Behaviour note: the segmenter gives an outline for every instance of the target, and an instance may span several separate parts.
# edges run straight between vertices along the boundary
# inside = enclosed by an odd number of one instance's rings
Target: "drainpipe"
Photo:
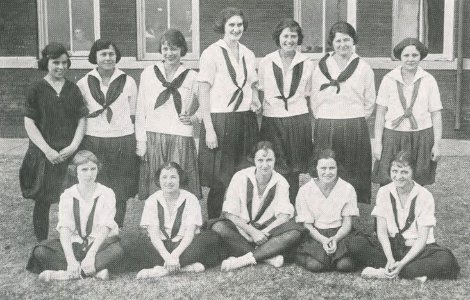
[[[456,93],[455,116],[455,121],[454,130],[459,130],[461,126],[461,109],[462,87],[463,65],[463,20],[464,0],[460,0],[458,10],[458,21],[457,44],[457,67],[456,74],[457,72],[456,83]]]

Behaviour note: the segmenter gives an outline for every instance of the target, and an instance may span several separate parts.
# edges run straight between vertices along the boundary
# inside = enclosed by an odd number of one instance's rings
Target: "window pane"
[[[181,31],[185,37],[186,41],[188,45],[188,52],[192,52],[192,13],[191,0],[172,0],[170,8],[170,27],[175,28]]]
[[[427,45],[429,49],[429,53],[443,53],[444,27],[444,7],[445,5],[444,0],[428,0],[424,2],[426,11],[427,9],[425,27],[427,39]]]
[[[54,42],[63,43],[70,51],[70,35],[69,10],[68,1],[60,0],[47,0],[47,19],[48,39],[47,43]]]
[[[91,47],[92,43],[95,39],[94,28],[94,17],[93,0],[74,0],[71,2],[72,6],[72,51],[89,51]]]

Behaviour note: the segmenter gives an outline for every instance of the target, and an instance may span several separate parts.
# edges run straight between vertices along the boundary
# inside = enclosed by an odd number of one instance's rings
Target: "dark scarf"
[[[277,218],[274,216],[262,224],[257,223],[259,220],[273,201],[276,191],[276,185],[270,188],[266,197],[261,207],[253,219],[252,205],[253,199],[253,191],[254,187],[250,179],[247,177],[247,193],[246,197],[247,201],[247,208],[249,216],[250,221],[249,222],[252,226],[260,230],[264,229]]]
[[[173,239],[177,235],[180,230],[180,229],[182,222],[182,217],[184,210],[186,202],[186,200],[184,200],[184,201],[180,206],[177,211],[177,212],[174,223],[172,227],[171,234],[171,236],[168,235],[165,229],[164,209],[162,205],[157,200],[158,206],[158,214],[160,231],[161,231],[167,240],[169,240]]]
[[[410,105],[407,109],[406,104],[406,98],[404,97],[403,88],[404,84],[398,81],[396,81],[400,102],[405,113],[401,116],[392,121],[392,125],[394,129],[400,125],[403,120],[407,118],[410,120],[411,128],[413,129],[417,129],[418,127],[417,122],[412,112],[413,107],[416,101],[417,96],[419,89],[421,78],[414,83],[414,84],[411,101]]]
[[[355,71],[358,65],[359,61],[359,57],[357,57],[351,61],[351,62],[346,68],[346,69],[341,72],[336,80],[332,79],[327,67],[326,62],[327,58],[331,55],[328,52],[319,62],[319,66],[320,70],[325,77],[331,82],[323,84],[320,87],[320,91],[329,87],[330,86],[336,86],[337,88],[337,95],[340,91],[340,83],[345,81],[350,78]]]
[[[73,197],[73,210],[75,226],[78,233],[82,240],[81,250],[85,252],[87,252],[89,248],[93,244],[89,244],[88,239],[88,238],[92,231],[93,225],[96,206],[99,197],[94,198],[94,203],[93,205],[86,224],[86,230],[85,235],[83,235],[81,230],[80,213],[80,208],[79,201],[77,198]]]
[[[288,110],[288,99],[295,95],[300,82],[302,76],[304,63],[303,61],[293,67],[293,72],[289,95],[287,97],[284,95],[283,88],[284,87],[283,82],[283,76],[282,69],[273,62],[272,63],[273,71],[278,89],[281,95],[274,98],[283,100],[285,109]]]
[[[187,75],[190,70],[188,68],[170,82],[166,81],[162,73],[158,67],[154,65],[154,70],[155,74],[158,79],[166,89],[159,94],[155,103],[154,109],[156,109],[160,106],[164,104],[170,97],[170,95],[173,95],[173,100],[176,111],[180,116],[182,109],[182,102],[181,95],[178,90],[183,83]]]
[[[107,92],[106,97],[101,90],[100,85],[99,79],[92,75],[88,75],[88,86],[90,90],[92,96],[96,102],[100,104],[103,108],[89,114],[86,118],[93,118],[97,117],[106,110],[107,115],[106,115],[108,123],[110,123],[113,116],[113,113],[110,105],[114,103],[123,91],[127,78],[126,74],[121,74],[110,84]]]
[[[244,79],[243,83],[240,88],[237,82],[236,77],[236,72],[230,60],[229,55],[227,49],[221,47],[229,74],[233,83],[237,88],[237,89],[233,94],[227,106],[230,106],[235,101],[235,105],[233,111],[235,111],[238,109],[242,102],[244,94],[243,95],[243,90],[242,90],[246,84],[247,80],[247,69],[245,59],[245,57],[242,58],[242,62],[244,71]]]

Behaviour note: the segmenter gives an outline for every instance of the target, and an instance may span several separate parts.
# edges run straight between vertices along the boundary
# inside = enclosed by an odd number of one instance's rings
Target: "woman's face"
[[[390,175],[392,179],[396,186],[396,187],[400,187],[402,188],[410,184],[412,184],[413,180],[413,172],[410,166],[399,163],[393,162],[392,163],[390,171]]]
[[[298,44],[298,40],[299,38],[297,33],[295,30],[293,31],[289,28],[285,28],[281,33],[279,36],[279,42],[281,49],[287,52],[290,52],[295,51]]]
[[[169,193],[175,192],[179,190],[180,180],[179,175],[176,169],[175,168],[172,168],[168,169],[163,169],[160,174],[159,180],[162,191]]]
[[[408,45],[410,46],[405,47],[402,52],[400,58],[402,63],[402,67],[406,69],[406,70],[413,71],[417,69],[420,63],[420,57],[421,59],[420,53],[416,48],[416,46],[412,45]]]
[[[337,54],[341,56],[350,56],[353,52],[354,45],[354,41],[352,37],[347,34],[342,33],[340,32],[336,32],[332,44],[335,54]]]
[[[224,38],[233,41],[239,41],[242,35],[244,30],[243,21],[242,17],[237,15],[235,15],[227,19],[227,20],[224,26]]]
[[[56,79],[63,79],[68,68],[68,57],[66,54],[62,54],[60,57],[53,59],[52,58],[48,60],[48,71],[50,75],[51,76]]]
[[[89,161],[85,163],[77,166],[77,178],[79,183],[91,183],[95,182],[98,172],[98,168],[97,164],[91,161]]]
[[[110,44],[109,48],[97,51],[96,55],[96,59],[98,67],[99,68],[106,71],[114,70],[116,63],[116,52],[113,46],[111,45]]]
[[[173,45],[169,45],[166,41],[162,44],[161,48],[161,52],[165,62],[166,62],[173,65],[174,64],[180,64],[181,54],[181,48],[178,47]]]
[[[265,175],[271,175],[272,171],[274,170],[275,162],[275,156],[274,152],[270,149],[266,150],[262,149],[257,151],[254,158],[255,160],[256,171],[258,174]]]
[[[335,181],[337,177],[337,165],[336,161],[332,158],[325,158],[323,159],[319,159],[317,165],[316,169],[317,171],[319,181],[323,183],[331,183]]]

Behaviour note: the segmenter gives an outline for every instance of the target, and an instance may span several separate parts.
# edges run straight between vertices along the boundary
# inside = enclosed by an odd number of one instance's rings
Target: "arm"
[[[95,265],[95,261],[96,255],[100,247],[109,234],[110,230],[107,226],[100,226],[96,228],[96,237],[94,240],[81,264],[82,269],[86,275],[91,276],[96,273]]]
[[[166,262],[170,257],[170,254],[164,245],[163,242],[160,237],[160,230],[158,227],[154,226],[149,226],[147,230],[150,239],[152,244]]]
[[[223,212],[223,216],[227,219],[233,222],[236,226],[240,228],[250,236],[257,245],[260,245],[265,243],[268,239],[268,238],[265,233],[260,230],[257,229],[250,224],[247,224],[244,220],[237,216],[233,214],[227,212]]]
[[[63,161],[65,160],[75,153],[80,145],[81,142],[85,134],[86,125],[86,121],[85,117],[82,117],[79,121],[75,132],[74,137],[70,145],[62,149],[59,153]]]
[[[374,156],[376,160],[380,160],[381,158],[382,151],[383,147],[382,141],[385,122],[385,116],[387,109],[386,107],[381,105],[377,104],[376,117],[375,122],[375,126],[374,130],[375,136]]]
[[[327,244],[329,241],[329,239],[321,234],[320,234],[316,228],[314,228],[313,224],[309,223],[303,223],[304,226],[309,232],[310,237],[319,242],[323,245]]]
[[[176,272],[181,268],[180,264],[179,259],[181,255],[187,248],[192,242],[194,238],[196,229],[196,225],[189,225],[179,245],[174,249],[172,253],[170,253],[170,259],[167,261],[165,261],[165,267],[171,272]]]
[[[385,267],[387,273],[390,268],[395,262],[391,248],[390,241],[388,235],[386,219],[382,217],[377,216],[376,218],[377,222],[377,236],[387,259],[387,263]]]
[[[73,252],[72,245],[71,237],[72,233],[70,229],[66,227],[62,227],[59,232],[60,236],[60,240],[64,253],[67,263],[67,271],[72,274],[74,278],[78,278],[80,275],[81,267],[79,262],[77,261]]]
[[[440,145],[442,137],[442,120],[441,111],[435,111],[431,113],[432,122],[433,124],[434,140],[434,144],[431,152],[432,154],[432,160],[434,161],[438,161],[440,157]]]
[[[365,118],[368,119],[372,114],[373,113],[376,100],[376,97],[375,82],[373,70],[368,66],[368,67],[364,84],[365,84],[364,100],[364,104]]]
[[[147,141],[145,125],[146,116],[145,107],[145,83],[147,79],[145,77],[145,71],[141,74],[140,81],[140,85],[136,102],[135,128],[136,142],[136,153],[141,159],[145,155],[147,148]]]
[[[279,214],[276,218],[272,223],[262,230],[261,230],[265,235],[269,236],[269,232],[274,228],[289,221],[290,219],[290,215],[286,214]]]
[[[213,126],[210,111],[210,93],[211,85],[207,82],[199,82],[199,98],[202,112],[202,116],[203,122],[206,132],[205,140],[206,138],[206,144],[209,149],[213,149],[218,147],[217,138],[216,133]]]
[[[251,102],[250,108],[253,112],[258,113],[262,112],[261,111],[262,106],[260,101],[258,97],[259,97],[257,86],[257,82],[252,85],[252,104]]]
[[[62,162],[63,160],[57,151],[50,147],[47,143],[33,120],[28,117],[24,117],[24,125],[28,136],[33,143],[44,153],[46,157],[52,164],[56,164]]]

